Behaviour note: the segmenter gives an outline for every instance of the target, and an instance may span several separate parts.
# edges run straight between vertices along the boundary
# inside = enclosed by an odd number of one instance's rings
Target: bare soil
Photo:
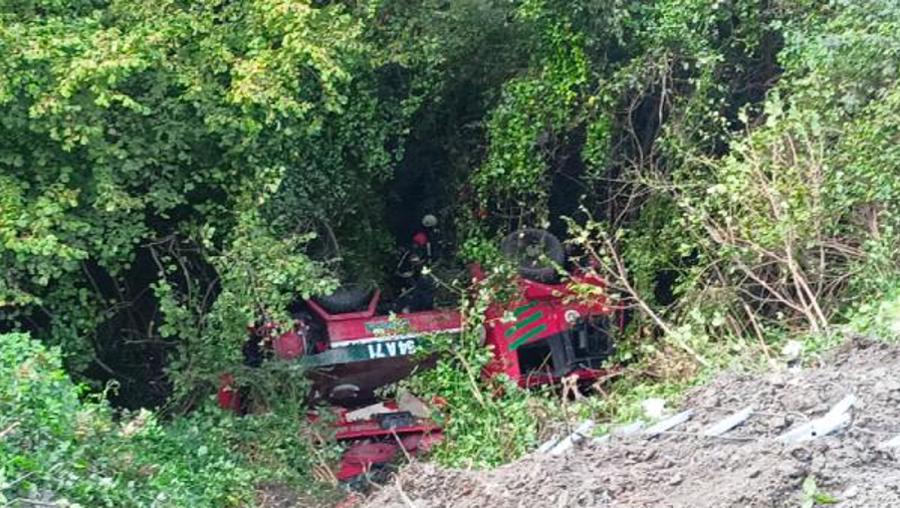
[[[531,454],[514,463],[489,471],[443,469],[431,464],[413,464],[368,500],[367,507],[423,508],[428,507],[492,508],[515,507],[798,507],[808,498],[802,486],[807,476],[814,478],[820,502],[830,498],[840,507],[900,507],[900,450],[885,450],[878,445],[900,433],[900,347],[856,338],[843,345],[818,366],[763,374],[729,372],[687,394],[682,407],[696,409],[694,418],[665,435],[649,440],[641,437],[615,438],[607,444],[590,444],[559,457]],[[857,397],[850,426],[838,432],[803,444],[785,445],[773,439],[798,424],[821,415],[848,393]],[[752,403],[757,412],[747,422],[718,439],[699,436],[705,426]]]

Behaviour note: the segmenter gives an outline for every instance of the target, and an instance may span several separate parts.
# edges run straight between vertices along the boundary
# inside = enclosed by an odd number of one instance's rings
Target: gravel
[[[587,445],[559,458],[533,454],[510,464],[488,471],[444,469],[424,462],[408,466],[398,477],[367,500],[366,506],[407,508],[456,507],[464,508],[545,507],[797,507],[805,501],[803,482],[811,476],[822,499],[832,498],[839,507],[900,507],[900,450],[886,450],[878,446],[900,432],[900,347],[863,339],[851,339],[819,366],[760,374],[729,372],[688,393],[681,407],[695,409],[695,417],[672,432],[650,440],[638,437],[611,439],[608,443]],[[840,431],[802,444],[784,444],[774,439],[783,432],[811,418],[823,415],[831,406],[850,393],[857,397],[850,426]],[[742,425],[716,439],[699,435],[708,425],[751,404],[756,412]]]

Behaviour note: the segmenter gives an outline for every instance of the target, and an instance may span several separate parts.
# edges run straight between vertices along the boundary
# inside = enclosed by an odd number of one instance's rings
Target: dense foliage
[[[133,342],[149,344],[152,357],[178,357],[181,364],[206,365],[211,354],[231,357],[244,327],[258,315],[283,311],[283,300],[271,298],[276,292],[309,294],[329,286],[300,248],[314,220],[325,220],[350,243],[363,231],[384,231],[378,216],[365,206],[375,200],[378,184],[389,176],[393,156],[388,145],[397,144],[416,95],[381,91],[376,72],[391,64],[391,55],[365,41],[366,16],[338,5],[318,8],[296,2],[260,2],[246,5],[211,2],[149,4],[117,0],[94,10],[80,3],[5,4],[0,42],[3,59],[0,85],[2,185],[3,276],[0,291],[6,322],[27,326],[52,343],[61,345],[74,372],[103,365],[112,377],[125,377],[108,360],[129,354],[122,332],[132,334]],[[220,346],[213,350],[202,343],[210,325]],[[378,254],[368,236],[365,254]],[[176,287],[173,302],[166,286]]]
[[[203,411],[163,426],[151,412],[144,410],[114,418],[105,400],[82,400],[85,388],[74,385],[63,370],[58,349],[49,349],[23,334],[0,335],[0,490],[0,501],[8,506],[35,505],[101,507],[146,506],[172,507],[197,506],[217,507],[246,505],[254,496],[254,485],[261,481],[294,481],[310,466],[307,445],[295,434],[282,434],[286,424],[275,415],[260,415],[237,420],[218,411]]]
[[[147,505],[168,487],[173,505],[241,503],[247,499],[230,485],[248,485],[257,479],[240,460],[226,461],[237,425],[255,426],[279,448],[292,440],[303,389],[302,374],[277,363],[255,370],[240,366],[247,326],[263,316],[284,323],[293,302],[344,282],[377,280],[390,295],[391,249],[407,242],[424,212],[439,215],[452,268],[462,261],[497,262],[496,237],[518,227],[545,227],[568,240],[569,252],[608,279],[612,293],[631,311],[616,361],[675,384],[742,351],[770,352],[789,333],[821,339],[842,322],[895,334],[900,238],[900,126],[900,7],[890,0],[478,0],[252,1],[19,0],[0,3],[0,328],[32,335],[2,335],[3,391],[0,437],[3,495],[10,499],[44,488],[86,505]],[[528,393],[476,379],[487,355],[477,342],[478,310],[491,294],[459,288],[469,327],[459,347],[448,347],[436,369],[412,381],[422,393],[444,397],[455,417],[447,421],[448,442],[436,455],[448,464],[494,464],[515,458],[536,441],[542,424]],[[220,373],[227,370],[249,380],[271,416],[238,424],[204,409]],[[165,407],[167,416],[202,408],[165,426],[144,412],[115,424],[105,403],[86,400],[112,380],[118,387],[108,397],[128,409]],[[211,480],[208,493],[180,483],[182,468],[199,468]],[[303,445],[271,467],[307,471]],[[120,436],[130,418],[142,418],[141,433]],[[202,458],[182,455],[179,445],[207,450]],[[173,469],[142,473],[155,460]],[[45,459],[28,458],[39,442]]]
[[[691,321],[710,332],[716,328],[736,337],[754,336],[764,341],[772,330],[805,330],[819,335],[837,321],[859,295],[876,296],[896,279],[897,246],[895,205],[899,193],[894,178],[900,160],[894,154],[898,133],[888,119],[896,115],[896,52],[899,39],[892,36],[900,11],[886,2],[834,3],[776,6],[769,9],[736,9],[734,16],[747,15],[753,32],[736,25],[723,46],[697,50],[698,73],[688,79],[686,93],[659,107],[668,117],[642,162],[624,166],[624,188],[635,200],[624,211],[638,211],[638,218],[607,222],[600,251],[607,257],[617,249],[635,277],[604,261],[609,276],[617,281],[635,280],[639,285],[626,290],[630,298],[645,298],[676,321]],[[741,91],[754,85],[750,64],[764,57],[775,39],[785,46],[777,53],[778,74],[763,75],[769,82],[766,96],[747,102]],[[675,271],[677,305],[666,307],[652,287],[663,270]],[[745,60],[733,61],[736,47],[743,51]],[[729,82],[723,79],[736,73],[742,81]],[[669,65],[695,65],[675,60]]]

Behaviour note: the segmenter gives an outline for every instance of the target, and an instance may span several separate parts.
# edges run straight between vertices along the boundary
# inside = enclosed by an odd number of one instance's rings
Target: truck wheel
[[[369,285],[357,284],[346,284],[338,287],[335,291],[328,295],[315,297],[314,300],[326,310],[331,313],[344,313],[360,311],[365,309],[368,305],[370,301],[373,288]]]
[[[506,236],[501,243],[501,250],[506,257],[517,264],[519,273],[524,278],[538,282],[549,283],[556,282],[557,278],[556,265],[562,265],[566,259],[560,240],[545,230],[533,228],[527,228],[512,233]]]

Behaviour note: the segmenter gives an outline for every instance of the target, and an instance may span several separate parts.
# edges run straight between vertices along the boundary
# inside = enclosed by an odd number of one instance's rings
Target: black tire
[[[328,295],[315,297],[314,300],[328,312],[337,314],[360,311],[366,309],[371,299],[373,289],[370,285],[354,284],[344,284]]]
[[[558,281],[557,266],[563,265],[565,258],[564,249],[559,239],[545,230],[533,228],[527,228],[512,233],[506,236],[501,243],[501,250],[506,257],[517,264],[519,273],[524,278],[538,282],[549,283]]]

